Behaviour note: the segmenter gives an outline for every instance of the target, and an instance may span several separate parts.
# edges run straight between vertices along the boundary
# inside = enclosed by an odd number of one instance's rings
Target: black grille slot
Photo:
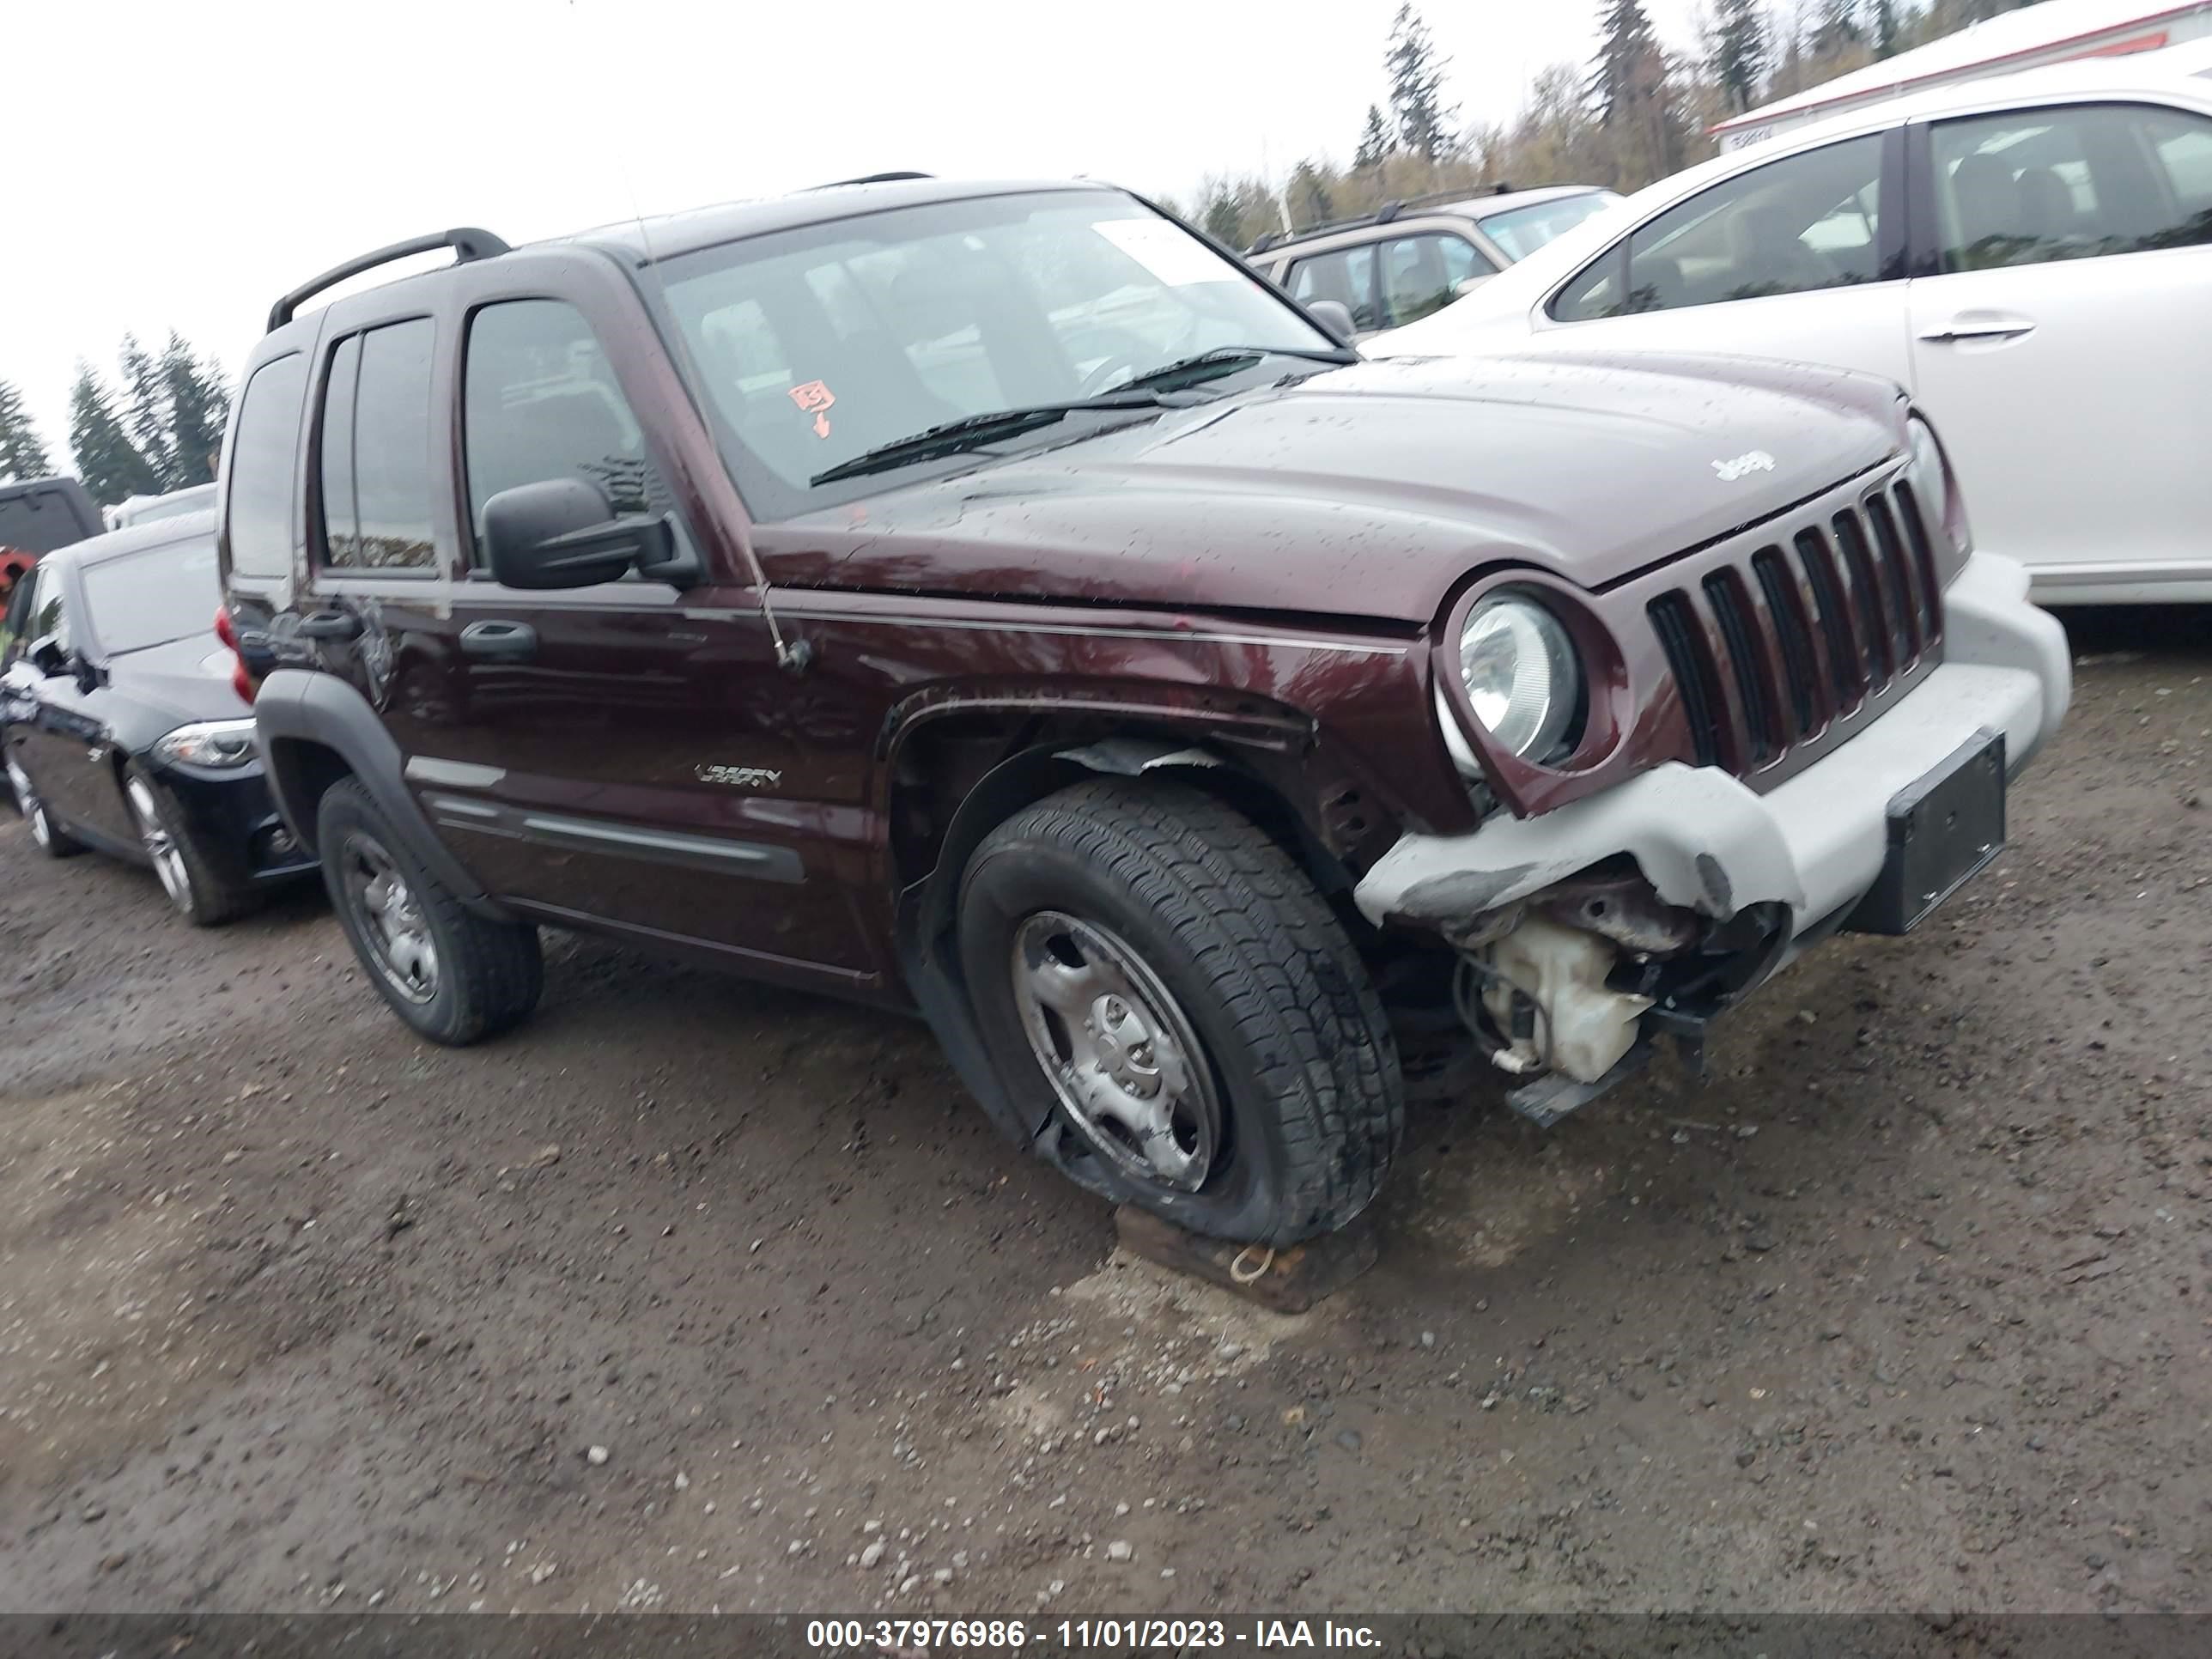
[[[1796,723],[1794,735],[1801,740],[1813,732],[1816,717],[1814,693],[1816,673],[1816,654],[1800,604],[1801,595],[1778,549],[1769,547],[1754,554],[1752,564],[1780,645],[1786,689]]]
[[[1890,630],[1884,617],[1881,585],[1874,568],[1872,553],[1856,512],[1838,514],[1833,520],[1838,545],[1845,569],[1845,582],[1855,629],[1865,650],[1860,666],[1867,673],[1871,690],[1878,692],[1887,684],[1896,669]]]
[[[1886,602],[1883,613],[1888,621],[1893,660],[1901,667],[1919,654],[1921,628],[1916,594],[1917,585],[1887,496],[1879,492],[1867,499],[1866,508],[1881,560]]]
[[[1650,602],[1648,611],[1682,700],[1697,765],[1717,765],[1721,750],[1720,713],[1722,702],[1709,653],[1702,646],[1690,599],[1680,591],[1666,593]]]
[[[1747,599],[1733,572],[1722,571],[1705,577],[1702,586],[1722,633],[1747,732],[1750,765],[1762,765],[1773,757],[1783,744],[1760,671],[1756,634],[1748,611]]]
[[[1910,484],[1900,480],[1896,488],[1899,519],[1902,525],[1917,572],[1918,603],[1923,623],[1923,638],[1931,643],[1942,635],[1942,584],[1936,571],[1933,544],[1917,495]]]
[[[1847,711],[1856,705],[1865,682],[1863,663],[1839,578],[1826,543],[1817,530],[1802,531],[1794,540],[1814,597],[1819,623],[1825,637],[1838,713]]]

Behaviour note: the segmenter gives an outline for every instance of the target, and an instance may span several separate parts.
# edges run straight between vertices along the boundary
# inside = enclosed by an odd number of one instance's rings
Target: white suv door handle
[[[2033,331],[2037,325],[2032,319],[2014,315],[1978,315],[1966,314],[1954,317],[1945,327],[1920,332],[1918,339],[1930,343],[1946,343],[1978,339],[2002,339],[2023,337]]]

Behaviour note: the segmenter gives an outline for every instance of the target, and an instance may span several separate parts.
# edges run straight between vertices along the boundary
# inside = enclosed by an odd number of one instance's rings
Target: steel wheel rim
[[[1188,1018],[1160,979],[1129,945],[1103,927],[1054,910],[1027,916],[1016,930],[1010,955],[1014,1000],[1033,1054],[1070,1121],[1088,1143],[1125,1176],[1139,1182],[1187,1194],[1203,1188],[1221,1142],[1222,1114],[1212,1074]]]
[[[6,761],[6,772],[19,806],[29,823],[34,842],[43,849],[51,844],[51,831],[43,808],[27,774],[17,761],[11,757]]]
[[[192,901],[191,877],[179,847],[163,823],[150,788],[142,779],[131,778],[126,784],[126,794],[139,824],[142,841],[166,893],[179,910],[190,911]]]
[[[418,899],[389,853],[372,836],[356,832],[346,838],[341,855],[342,890],[370,959],[389,986],[405,1000],[418,1005],[429,1003],[439,991],[440,967],[436,949]]]

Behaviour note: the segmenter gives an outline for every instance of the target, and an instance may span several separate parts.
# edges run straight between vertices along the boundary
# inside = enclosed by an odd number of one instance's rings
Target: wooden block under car
[[[1115,1212],[1119,1243],[1136,1255],[1203,1279],[1276,1311],[1298,1315],[1352,1282],[1374,1265],[1379,1256],[1379,1243],[1371,1214],[1360,1217],[1345,1229],[1279,1250],[1212,1238],[1189,1232],[1146,1212],[1125,1206]]]

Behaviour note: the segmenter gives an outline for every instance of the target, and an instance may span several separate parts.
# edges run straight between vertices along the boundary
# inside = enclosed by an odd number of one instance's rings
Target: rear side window
[[[1427,232],[1394,240],[1384,246],[1383,265],[1386,309],[1390,325],[1403,325],[1438,311],[1456,298],[1458,284],[1475,276],[1494,275],[1497,266],[1462,237],[1443,232]]]
[[[2018,111],[1942,124],[1935,129],[1933,152],[1945,271],[1972,270],[2148,251],[2212,242],[2212,122],[2182,111],[2144,106],[2091,105]]]
[[[330,568],[386,573],[429,570],[434,563],[431,467],[431,400],[434,325],[425,318],[375,328],[340,345],[325,392],[321,460],[325,561]]]
[[[617,516],[663,510],[670,499],[647,456],[642,433],[586,320],[573,306],[556,301],[528,300],[493,303],[477,313],[469,328],[464,393],[465,446],[471,526],[480,542],[484,504],[495,495],[521,485],[562,477],[583,477],[602,489]]]
[[[1386,325],[1376,307],[1374,281],[1375,249],[1370,244],[1314,256],[1294,263],[1288,272],[1288,289],[1294,298],[1307,305],[1318,301],[1334,301],[1346,307],[1358,330],[1376,330]]]
[[[230,568],[236,574],[258,577],[283,576],[289,572],[292,551],[292,495],[295,444],[306,384],[306,359],[295,352],[267,362],[254,373],[243,391],[230,459],[229,520]]]

